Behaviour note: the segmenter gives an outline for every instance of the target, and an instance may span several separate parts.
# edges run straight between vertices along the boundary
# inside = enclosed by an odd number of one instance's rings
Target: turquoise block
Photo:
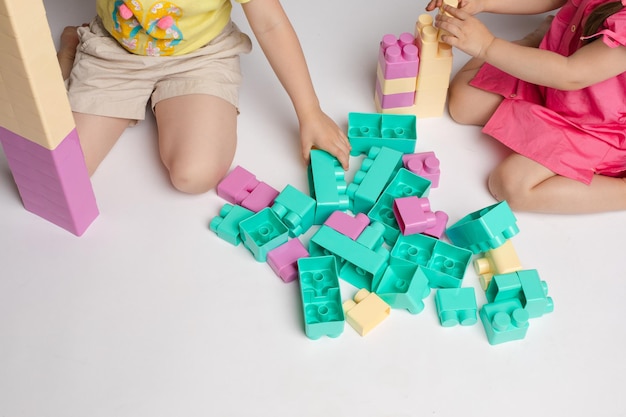
[[[319,257],[300,258],[298,262],[299,279],[303,306],[305,333],[310,339],[318,339],[323,336],[337,337],[344,331],[345,319],[342,306],[335,256],[323,256]]]
[[[253,212],[241,206],[229,204],[224,204],[221,209],[219,215],[214,217],[209,224],[209,229],[216,233],[218,237],[236,246],[241,242],[240,227],[240,223],[255,214]]]
[[[364,153],[368,153],[372,147],[385,147],[396,150],[403,153],[414,153],[417,140],[417,136],[416,115],[402,115],[371,113],[349,113],[348,118],[348,126],[347,135],[352,147],[351,152],[352,157]]]
[[[287,185],[276,198],[271,208],[289,229],[289,236],[296,237],[308,231],[313,224],[315,217],[316,201],[291,185]]]
[[[526,336],[529,325],[529,313],[522,307],[522,303],[517,299],[508,299],[483,305],[480,311],[479,315],[484,327],[489,343],[494,345],[522,339]]]
[[[554,308],[553,298],[548,296],[548,286],[546,282],[541,280],[537,271],[538,270],[523,270],[517,272],[521,288],[521,300],[525,310],[529,313],[529,318],[535,318],[543,316],[544,314],[552,312]]]
[[[453,244],[470,250],[475,254],[486,252],[489,250],[497,248],[519,232],[515,217],[506,201],[503,201],[467,215],[457,222],[447,228],[446,233],[448,237]]]
[[[389,265],[382,276],[374,281],[373,286],[373,291],[382,299],[393,308],[398,309],[406,309],[412,314],[417,314],[424,310],[424,300],[430,293],[429,281],[422,268],[416,265]]]
[[[273,210],[269,208],[265,208],[252,216],[244,220],[240,224],[240,230],[242,242],[252,253],[257,261],[265,263],[268,252],[287,242],[289,230]]]
[[[442,327],[450,327],[458,325],[468,326],[473,325],[477,322],[477,303],[474,288],[470,287],[464,288],[444,288],[438,289],[435,295],[435,303],[440,321]]]
[[[349,198],[346,193],[347,188],[347,184],[345,180],[345,172],[337,159],[333,156],[322,150],[311,150],[310,157],[310,161],[307,171],[309,190],[309,194],[316,202],[316,209],[315,213],[314,224],[318,225],[323,224],[330,215],[335,211],[347,211],[349,208]]]

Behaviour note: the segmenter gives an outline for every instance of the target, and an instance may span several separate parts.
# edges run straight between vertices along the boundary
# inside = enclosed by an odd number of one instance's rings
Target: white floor
[[[416,316],[398,310],[364,338],[347,325],[340,338],[311,341],[304,334],[298,283],[284,284],[266,264],[256,262],[243,246],[234,247],[216,237],[206,226],[224,202],[213,192],[195,197],[178,194],[169,184],[157,156],[152,119],[128,131],[92,179],[101,214],[80,239],[24,210],[0,150],[0,415],[8,417],[189,416],[328,416],[397,417],[420,416],[626,416],[625,299],[626,293],[623,240],[626,229],[626,213],[577,216],[517,214],[520,233],[512,240],[525,267],[538,270],[555,302],[555,312],[533,320],[525,340],[490,346],[481,326],[444,328],[439,325],[432,297],[427,298],[425,311]],[[373,89],[378,44],[383,34],[410,31],[426,3],[404,0],[363,2],[356,0],[305,2],[284,0],[285,7],[299,33],[320,98],[326,111],[345,128],[348,112],[374,112]],[[306,168],[300,160],[296,121],[289,102],[258,48],[242,60],[245,73],[239,122],[240,144],[234,161],[279,190],[288,184],[307,191]],[[505,151],[474,127],[458,126],[447,117],[419,120],[417,151],[436,151],[442,166],[441,186],[430,193],[432,207],[448,212],[451,222],[494,202],[485,188],[485,177]],[[93,14],[92,1],[48,0],[46,4],[55,41],[64,25],[86,22]],[[512,39],[527,33],[541,21],[541,17],[499,17],[485,14],[483,19],[498,35]],[[478,287],[476,274],[469,268],[464,285]],[[239,5],[235,4],[235,20],[248,31]],[[468,58],[456,51],[455,70]],[[345,287],[343,299],[353,296],[353,288]]]

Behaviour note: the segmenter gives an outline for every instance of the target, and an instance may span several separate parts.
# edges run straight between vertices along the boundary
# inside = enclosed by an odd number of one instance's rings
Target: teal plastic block
[[[307,232],[314,223],[315,216],[316,202],[313,198],[305,194],[291,185],[287,185],[276,198],[271,208],[289,229],[289,236],[296,237]]]
[[[458,325],[468,326],[473,325],[477,322],[477,304],[474,287],[466,287],[464,288],[444,288],[438,289],[435,295],[435,303],[440,321],[442,327],[450,327]]]
[[[381,222],[385,227],[385,232],[384,237],[387,244],[393,245],[400,234],[400,229],[393,210],[393,203],[396,198],[401,198],[413,196],[420,197],[424,197],[429,194],[431,187],[431,181],[425,178],[419,176],[402,167],[385,189],[371,210],[369,211],[368,216],[373,222]]]
[[[366,213],[372,208],[386,187],[392,180],[398,171],[402,166],[402,153],[392,149],[384,147],[373,147],[362,162],[360,169],[355,174],[352,183],[348,185],[347,192],[351,205],[351,210],[355,213],[359,212]]]
[[[553,298],[548,296],[548,286],[546,282],[541,280],[537,271],[538,270],[523,270],[517,272],[521,288],[521,300],[525,310],[528,312],[530,318],[535,318],[543,316],[544,314],[552,312],[554,308]]]
[[[252,253],[257,261],[265,263],[268,252],[287,242],[289,238],[288,234],[289,230],[273,210],[269,208],[265,208],[252,216],[244,220],[240,224],[240,230],[242,242]]]
[[[483,305],[480,311],[479,315],[484,327],[489,343],[494,345],[522,339],[526,336],[529,325],[529,313],[522,307],[522,303],[517,299],[509,299]]]
[[[338,267],[340,271],[339,275],[342,279],[358,288],[364,288],[371,291],[372,283],[375,278],[383,274],[386,267],[388,265],[389,253],[387,249],[383,247],[373,249],[363,245],[327,226],[322,225],[311,238],[309,244],[309,252],[311,256],[334,255],[337,259]],[[367,225],[366,230],[371,227]]]
[[[469,250],[463,249],[426,235],[416,234],[405,236],[401,234],[392,249],[391,254],[390,265],[418,265],[424,267],[424,271],[428,277],[431,288],[460,288],[466,271],[471,261],[472,254]]]
[[[318,340],[321,336],[338,337],[344,330],[345,322],[339,285],[335,256],[306,257],[298,260],[299,279],[303,306],[305,333],[310,339]]]
[[[347,211],[349,208],[349,198],[346,193],[347,191],[347,184],[345,180],[345,173],[339,161],[333,156],[322,150],[311,150],[310,157],[310,162],[307,171],[310,196],[316,201],[316,209],[315,213],[314,224],[318,225],[323,224],[330,215],[335,211]]]
[[[519,232],[515,217],[506,201],[501,202],[472,213],[464,217],[454,224],[447,228],[446,233],[448,237],[453,244],[470,250],[475,254],[486,252],[489,250],[497,248]]]
[[[363,153],[368,153],[372,147],[385,147],[396,150],[403,153],[414,153],[417,140],[416,115],[400,115],[373,113],[349,113],[348,118],[348,138],[352,146],[351,155],[356,156]]]
[[[519,278],[517,272],[502,274],[493,276],[485,292],[487,302],[491,302],[514,298],[521,299],[522,286]]]
[[[393,308],[398,309],[406,309],[412,314],[417,314],[424,310],[424,300],[430,293],[429,281],[421,266],[414,265],[389,265],[382,276],[376,279],[373,285],[373,291],[382,299]]]
[[[211,221],[209,225],[210,230],[216,233],[218,237],[236,246],[241,243],[240,224],[242,221],[254,215],[254,212],[238,205],[227,204],[223,205],[218,216],[215,216]]]

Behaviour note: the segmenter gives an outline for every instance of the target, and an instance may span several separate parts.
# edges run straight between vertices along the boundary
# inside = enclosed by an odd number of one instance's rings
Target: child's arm
[[[565,4],[567,0],[473,0],[459,0],[459,7],[468,13],[474,15],[483,12],[502,14],[522,14],[526,15],[535,14],[539,14],[554,10],[559,8]],[[439,7],[443,4],[443,0],[431,0],[426,7],[426,11],[432,11]]]
[[[321,110],[298,38],[279,1],[280,0],[252,0],[241,5],[257,40],[279,80],[288,94],[294,106],[300,125],[300,134],[304,159],[308,160],[311,148],[314,147],[325,150],[337,157],[344,169],[348,168],[350,145],[343,130]]]
[[[616,76],[626,71],[626,47],[619,46],[612,49],[599,39],[583,47],[568,57],[549,51],[523,46],[497,38],[477,19],[460,9],[445,7],[447,14],[437,16],[437,25],[451,34],[442,38],[443,41],[474,57],[479,58],[519,79],[535,84],[562,90],[577,90]]]

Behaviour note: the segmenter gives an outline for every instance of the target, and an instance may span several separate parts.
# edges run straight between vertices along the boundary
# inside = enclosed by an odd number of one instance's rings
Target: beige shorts
[[[125,50],[104,28],[98,17],[91,22],[90,26],[79,28],[80,42],[71,75],[68,81],[68,94],[72,110],[76,112],[135,120],[144,120],[147,102],[151,101],[152,111],[159,101],[174,97],[191,94],[207,94],[221,98],[237,107],[239,91],[242,77],[240,69],[239,54],[251,51],[251,42],[248,36],[239,31],[234,23],[229,23],[221,33],[207,45],[191,53],[178,56],[155,57],[135,55]]]

